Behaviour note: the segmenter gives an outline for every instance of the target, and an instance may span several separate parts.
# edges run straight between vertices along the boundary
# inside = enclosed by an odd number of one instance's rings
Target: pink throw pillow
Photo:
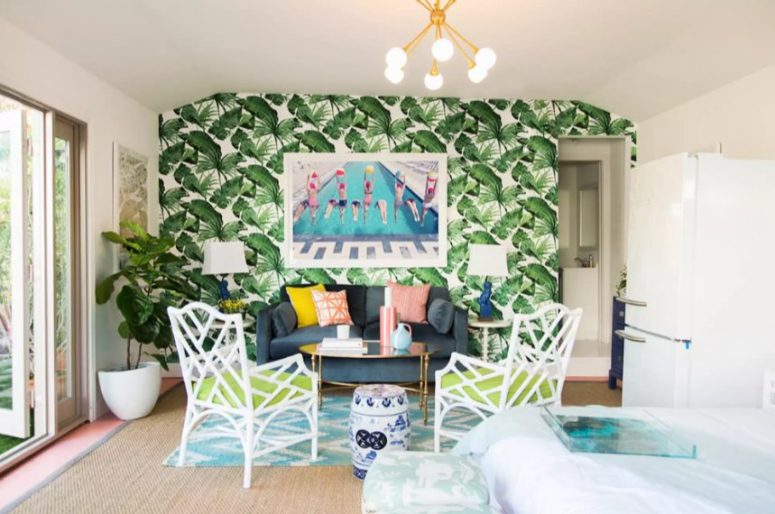
[[[318,322],[321,327],[333,325],[353,325],[346,296],[346,290],[331,292],[312,290],[312,297],[318,318]]]
[[[430,288],[430,284],[425,284],[417,286],[407,286],[398,284],[388,281],[387,286],[392,290],[392,302],[398,313],[400,322],[427,323],[427,304]]]

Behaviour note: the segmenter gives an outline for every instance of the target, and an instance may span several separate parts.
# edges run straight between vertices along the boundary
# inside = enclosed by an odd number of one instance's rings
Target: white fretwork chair
[[[569,360],[582,314],[581,309],[571,310],[561,304],[551,303],[533,313],[514,317],[507,357],[498,363],[492,363],[455,352],[451,355],[449,363],[435,374],[434,450],[439,453],[442,435],[458,441],[462,436],[462,432],[443,428],[444,417],[453,409],[466,409],[475,413],[483,419],[490,415],[512,408],[529,404],[536,405],[560,404]]]
[[[233,436],[241,441],[244,454],[244,488],[250,488],[253,458],[311,439],[311,460],[317,460],[318,433],[317,375],[307,369],[300,354],[259,366],[248,363],[241,314],[225,315],[205,303],[194,302],[180,309],[168,308],[173,333],[188,397],[179,453],[178,465],[184,465],[189,436],[196,427],[210,416],[220,416],[227,422],[197,435],[203,437]],[[267,428],[277,416],[294,410],[299,411],[306,417],[309,424],[309,432],[277,436],[264,434]]]
[[[764,379],[763,398],[762,407],[765,409],[771,409],[775,410],[775,370],[766,370],[764,374]]]

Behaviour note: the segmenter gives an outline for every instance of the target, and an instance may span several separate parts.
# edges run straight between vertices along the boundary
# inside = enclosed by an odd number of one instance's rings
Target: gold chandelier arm
[[[450,39],[453,43],[463,55],[466,59],[470,68],[473,65],[474,61],[469,55],[465,48],[462,46],[453,32],[449,30],[447,30]],[[448,25],[444,25],[449,29]]]
[[[444,25],[450,32],[450,33],[455,35],[461,39],[464,43],[470,47],[474,54],[478,52],[479,48],[471,42],[449,24],[445,22]]]
[[[429,23],[417,34],[418,35],[403,47],[404,51],[408,54],[413,50],[416,45],[427,33],[434,25],[433,23]]]
[[[428,11],[430,12],[433,10],[431,5],[426,1],[428,0],[416,0],[420,5]]]
[[[447,2],[443,8],[442,7],[442,11],[446,12],[452,5],[456,3],[456,0],[447,0]]]

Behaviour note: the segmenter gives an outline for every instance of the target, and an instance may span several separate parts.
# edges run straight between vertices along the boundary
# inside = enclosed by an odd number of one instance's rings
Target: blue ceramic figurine
[[[480,296],[478,301],[480,309],[479,319],[484,320],[488,320],[492,319],[492,304],[490,300],[492,293],[492,284],[486,279],[483,286],[483,290]]]

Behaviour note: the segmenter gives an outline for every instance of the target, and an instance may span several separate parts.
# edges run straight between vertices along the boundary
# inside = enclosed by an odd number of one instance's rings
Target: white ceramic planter
[[[98,376],[101,391],[106,403],[115,416],[123,420],[137,419],[148,415],[153,409],[159,396],[161,384],[161,365],[157,362],[142,362],[137,369],[129,370],[121,370],[99,371]]]

